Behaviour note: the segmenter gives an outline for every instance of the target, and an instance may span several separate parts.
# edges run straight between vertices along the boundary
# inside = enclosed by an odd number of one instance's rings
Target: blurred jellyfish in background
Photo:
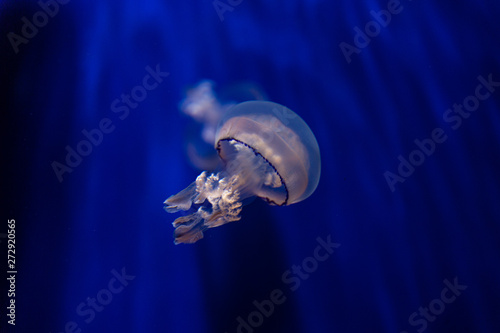
[[[222,117],[227,110],[233,106],[241,102],[255,100],[266,100],[267,98],[260,86],[252,82],[241,82],[228,85],[218,89],[213,81],[207,80],[202,80],[196,85],[187,89],[185,94],[185,98],[179,103],[179,108],[182,112],[197,121],[189,125],[187,129],[186,141],[186,153],[189,160],[193,166],[199,170],[207,170],[212,171],[221,166],[221,161],[213,148],[217,127]]]
[[[249,101],[235,105],[223,114],[214,136],[214,147],[223,165],[223,170],[209,175],[206,171],[202,172],[192,184],[177,194],[170,197],[164,202],[166,211],[170,213],[191,210],[195,212],[178,218],[173,223],[175,230],[175,243],[193,243],[204,237],[202,232],[209,228],[215,227],[240,219],[240,214],[245,199],[257,196],[265,200],[270,204],[283,206],[299,202],[310,196],[317,187],[321,172],[319,147],[314,135],[308,126],[297,114],[280,104],[264,101]]]

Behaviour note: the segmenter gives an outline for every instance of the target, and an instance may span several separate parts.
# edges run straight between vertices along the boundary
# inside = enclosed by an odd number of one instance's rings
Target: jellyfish
[[[170,213],[191,210],[191,214],[177,218],[173,223],[175,243],[194,243],[203,237],[203,232],[210,228],[217,227],[227,223],[240,220],[243,203],[249,198],[260,197],[272,205],[284,206],[294,204],[306,199],[314,192],[319,182],[321,172],[319,147],[315,137],[308,125],[294,112],[279,104],[266,101],[248,101],[233,106],[223,116],[216,130],[214,146],[224,167],[220,172],[209,174],[204,170],[192,184],[177,194],[171,196],[164,202],[166,211]]]

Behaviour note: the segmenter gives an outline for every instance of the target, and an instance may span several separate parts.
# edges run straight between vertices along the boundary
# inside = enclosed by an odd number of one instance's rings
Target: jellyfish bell
[[[313,193],[317,186],[320,176],[320,155],[318,145],[313,133],[305,122],[295,113],[289,109],[276,103],[264,101],[252,101],[239,104],[231,109],[222,119],[217,132],[215,146],[221,158],[226,164],[228,171],[236,174],[253,166],[248,162],[249,156],[254,156],[253,160],[255,165],[262,165],[257,173],[251,173],[264,181],[263,185],[255,188],[255,195],[261,197],[274,204],[281,205],[288,205],[304,200]]]
[[[239,220],[243,200],[256,196],[262,198],[271,204],[283,206],[299,202],[310,196],[317,187],[321,173],[319,148],[313,133],[308,126],[299,116],[289,109],[276,103],[264,101],[251,101],[238,104],[225,113],[218,126],[214,146],[225,167],[223,171],[209,175],[204,171],[197,178],[195,182],[179,193],[168,198],[165,202],[167,212],[195,209],[195,213],[180,217],[173,222],[175,228],[175,243],[193,243],[202,238],[206,229]]]

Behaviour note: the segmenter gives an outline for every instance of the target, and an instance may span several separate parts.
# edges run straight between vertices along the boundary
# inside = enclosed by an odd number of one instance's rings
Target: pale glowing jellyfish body
[[[310,196],[317,187],[321,173],[319,148],[313,133],[308,126],[297,114],[285,107],[276,103],[261,101],[251,101],[238,104],[230,109],[223,117],[216,131],[215,147],[226,168],[223,171],[209,175],[204,171],[197,177],[196,181],[179,193],[165,200],[167,213],[194,208],[195,212],[189,215],[177,218],[173,223],[175,230],[175,243],[193,243],[202,238],[204,230],[230,222],[239,220],[243,199],[255,196],[261,197],[269,203],[282,206],[299,202]]]

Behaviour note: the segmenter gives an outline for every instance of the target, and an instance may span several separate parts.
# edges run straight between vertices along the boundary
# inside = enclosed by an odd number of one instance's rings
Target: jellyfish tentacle
[[[175,227],[177,227],[181,225],[188,226],[192,225],[198,222],[201,218],[201,217],[198,213],[194,213],[186,216],[182,216],[176,219],[172,224]]]
[[[182,218],[176,219],[173,224],[176,227],[174,233],[175,240],[174,241],[175,244],[184,243],[194,243],[203,237],[203,231],[207,228],[203,226],[203,221],[200,215],[196,213],[183,217],[185,218],[189,218],[182,221],[177,221]]]
[[[178,218],[173,222],[175,239],[175,244],[184,243],[194,243],[203,237],[203,232],[208,228],[214,228],[230,222],[240,220],[240,213],[242,209],[242,204],[240,200],[241,195],[238,189],[238,175],[231,176],[224,172],[208,175],[205,170],[197,177],[196,181],[177,194],[172,196],[165,201],[165,209],[169,212],[175,212],[181,210],[188,210],[193,207],[197,208],[196,212]]]
[[[194,182],[188,186],[188,187],[176,194],[171,196],[164,202],[165,206],[165,210],[170,213],[174,213],[183,210],[185,211],[190,209],[192,205],[193,201],[197,194],[196,182]]]

